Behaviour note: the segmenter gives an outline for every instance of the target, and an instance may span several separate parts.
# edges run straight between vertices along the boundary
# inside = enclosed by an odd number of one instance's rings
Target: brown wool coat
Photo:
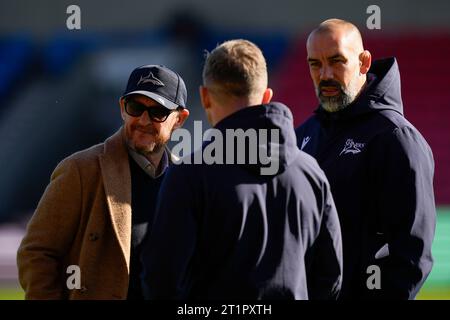
[[[17,258],[20,282],[26,293],[26,299],[126,299],[128,289],[131,231],[131,180],[127,150],[123,138],[122,128],[103,143],[73,154],[58,164],[32,218],[28,224],[26,234],[19,248]],[[81,276],[81,288],[68,290],[66,283],[68,278],[73,273],[67,273],[67,268],[70,264],[80,266]]]

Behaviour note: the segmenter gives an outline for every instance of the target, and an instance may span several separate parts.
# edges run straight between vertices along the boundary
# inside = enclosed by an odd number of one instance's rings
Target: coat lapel
[[[131,234],[131,177],[130,173],[128,155],[123,137],[123,128],[120,128],[116,133],[105,141],[104,146],[104,153],[99,157],[106,197],[113,228],[118,240],[129,272],[130,256]]]

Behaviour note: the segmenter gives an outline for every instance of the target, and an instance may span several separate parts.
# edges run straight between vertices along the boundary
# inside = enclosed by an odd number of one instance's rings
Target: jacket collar
[[[125,133],[122,127],[104,142],[104,151],[99,157],[105,191],[105,194],[113,228],[120,245],[129,272],[130,259],[132,218],[131,206],[131,175],[129,165],[128,149],[125,142]],[[179,160],[166,146],[166,150],[170,164]]]
[[[154,179],[158,178],[163,175],[169,166],[171,164],[175,162],[179,161],[179,158],[172,154],[169,148],[166,146],[163,153],[159,167],[155,168],[151,162],[144,156],[135,151],[128,147],[127,149],[129,154],[143,171],[152,178]]]

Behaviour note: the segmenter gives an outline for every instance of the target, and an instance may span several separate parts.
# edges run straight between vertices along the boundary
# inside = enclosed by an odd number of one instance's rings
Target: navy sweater
[[[153,219],[157,196],[164,174],[155,179],[146,174],[142,168],[134,161],[132,157],[129,157],[132,187],[132,228],[131,243],[130,266],[130,275],[128,295],[128,299],[143,299],[140,281],[140,277],[141,267],[140,258],[142,243],[147,231],[148,226],[151,226]]]

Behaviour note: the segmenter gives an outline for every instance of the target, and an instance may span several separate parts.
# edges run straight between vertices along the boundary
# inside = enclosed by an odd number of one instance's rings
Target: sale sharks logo
[[[154,85],[163,87],[164,85],[164,83],[153,75],[154,74],[150,71],[148,75],[143,77],[144,76],[141,76],[137,84],[138,87],[140,84],[151,83]]]
[[[360,153],[365,146],[365,143],[358,143],[353,141],[355,140],[351,139],[347,139],[343,149],[339,155],[351,153],[351,154],[355,154]]]

